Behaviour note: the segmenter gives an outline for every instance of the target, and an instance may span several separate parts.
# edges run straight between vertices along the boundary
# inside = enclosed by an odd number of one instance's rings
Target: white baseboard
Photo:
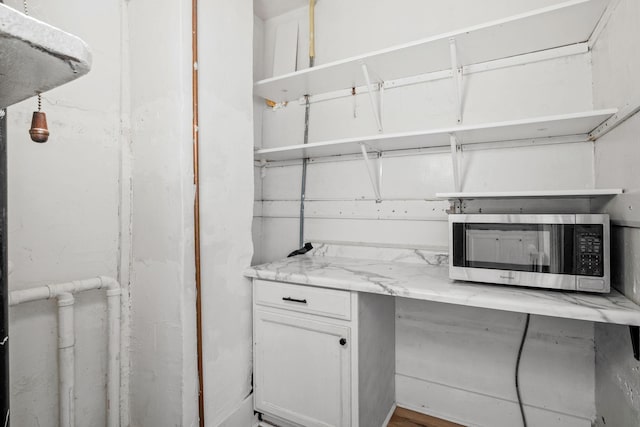
[[[397,407],[395,403],[394,403],[391,408],[383,423],[381,427],[387,427],[395,411],[396,407]],[[274,425],[266,421],[258,421],[256,420],[252,427],[275,427]]]
[[[253,394],[250,394],[241,402],[235,410],[220,423],[219,422],[218,427],[256,427],[257,418],[254,416],[253,409]]]
[[[397,407],[397,405],[398,404],[394,403],[391,408],[390,411],[384,421],[382,425],[382,427],[387,427]]]

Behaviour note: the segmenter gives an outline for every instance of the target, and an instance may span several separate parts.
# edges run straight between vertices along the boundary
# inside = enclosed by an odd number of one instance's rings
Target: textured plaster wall
[[[640,181],[637,174],[636,160],[640,155],[638,135],[640,134],[640,116],[636,115],[604,137],[597,141],[596,156],[596,183],[601,188],[624,188],[627,193],[618,200],[608,203],[604,209],[609,212],[614,223],[612,227],[612,250],[611,255],[612,285],[640,305],[640,230],[637,225],[639,202]],[[597,426],[634,426],[640,424],[640,362],[634,360],[628,328],[624,326],[601,324],[597,324],[595,329],[596,355],[596,382]],[[627,223],[632,224],[623,226],[614,224]]]
[[[123,396],[124,425],[143,426],[198,425],[196,362],[191,111],[191,3],[164,1],[111,1],[96,3],[67,0],[50,5],[30,0],[30,14],[80,36],[93,48],[93,69],[87,77],[43,96],[52,136],[47,146],[30,143],[27,132],[35,99],[9,109],[10,199],[10,256],[14,266],[11,289],[102,274],[119,277],[131,293],[131,305],[125,304],[125,343],[131,327],[131,357],[123,353],[125,375],[130,375],[130,394]],[[201,83],[203,304],[205,325],[205,387],[208,425],[245,425],[251,421],[251,346],[250,287],[240,273],[251,261],[252,180],[252,2],[218,1],[201,5]],[[57,416],[56,331],[54,302],[41,302],[12,309],[12,425],[56,426]],[[102,425],[105,421],[104,391],[106,358],[104,297],[97,292],[79,296],[76,307],[77,330],[77,425]],[[22,8],[22,1],[9,1],[9,5]]]
[[[250,281],[242,276],[243,269],[250,265],[252,254],[251,232],[253,200],[253,123],[252,78],[253,10],[251,1],[216,0],[201,3],[199,7],[200,140],[201,148],[201,197],[202,281],[205,417],[207,426],[218,426],[229,418],[246,420],[252,416],[251,405],[243,404],[251,392],[252,359],[251,308],[251,292]]]
[[[606,203],[602,208],[611,215],[614,225],[612,231],[612,284],[636,303],[640,303],[640,219],[640,178],[637,171],[637,160],[640,156],[640,118],[637,114],[596,142],[595,155],[595,178],[597,187],[606,188],[620,187],[625,189],[625,194]],[[593,83],[594,103],[597,108],[606,105],[619,108],[640,103],[640,83],[637,77],[637,71],[640,66],[640,30],[637,24],[640,19],[640,3],[634,0],[621,0],[612,2],[616,7],[607,25],[593,49]],[[597,411],[596,426],[637,426],[640,422],[640,363],[633,358],[628,327],[602,324],[596,326],[595,334],[596,352],[596,401]]]
[[[28,133],[32,113],[37,107],[36,99],[32,98],[9,108],[8,134],[9,170],[9,258],[15,266],[8,285],[12,290],[100,275],[119,277],[120,265],[119,173],[121,150],[121,46],[120,31],[121,3],[117,1],[91,2],[68,0],[49,2],[29,0],[30,15],[78,36],[87,42],[93,54],[93,65],[90,74],[62,87],[43,94],[43,109],[47,114],[51,135],[48,143],[41,145],[31,142]],[[56,426],[58,418],[57,373],[57,322],[55,301],[42,301],[10,308],[11,363],[11,424],[15,426]],[[75,307],[76,331],[76,421],[78,425],[104,425],[106,410],[106,299],[103,292],[97,291],[77,295]],[[11,0],[4,3],[21,11],[24,2]]]
[[[189,2],[141,0],[128,3],[131,118],[132,168],[132,253],[133,257],[131,287],[132,309],[131,330],[131,422],[133,426],[197,426],[197,391],[195,325],[195,287],[193,236],[193,185],[191,120],[191,6]]]

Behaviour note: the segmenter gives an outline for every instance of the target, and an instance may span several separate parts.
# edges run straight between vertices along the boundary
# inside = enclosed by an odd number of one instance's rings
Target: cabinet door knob
[[[344,338],[340,338],[339,342],[341,346],[345,346],[347,342],[348,341]]]

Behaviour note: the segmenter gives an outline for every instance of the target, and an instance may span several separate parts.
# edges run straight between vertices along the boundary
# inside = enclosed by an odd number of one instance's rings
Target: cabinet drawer
[[[255,304],[272,307],[347,320],[351,320],[351,295],[349,291],[344,291],[283,283],[279,282],[273,282],[254,279],[254,300]]]

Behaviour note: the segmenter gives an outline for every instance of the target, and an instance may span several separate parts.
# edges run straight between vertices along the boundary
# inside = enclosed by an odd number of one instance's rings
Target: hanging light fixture
[[[48,129],[46,118],[46,114],[41,111],[41,96],[42,95],[38,94],[38,111],[34,112],[32,118],[31,127],[29,131],[30,137],[31,135],[31,140],[37,143],[43,143],[47,142],[50,133]]]

